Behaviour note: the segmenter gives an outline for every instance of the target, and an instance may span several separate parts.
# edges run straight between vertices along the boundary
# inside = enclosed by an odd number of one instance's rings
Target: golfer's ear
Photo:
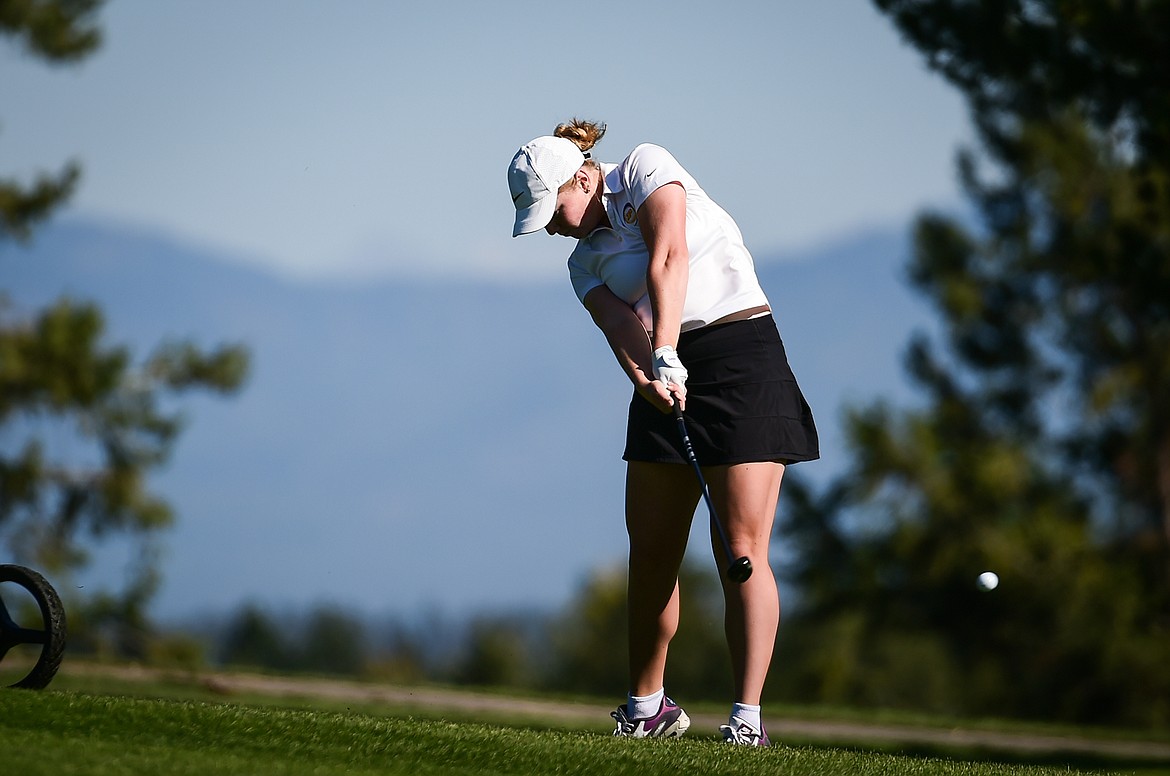
[[[590,179],[585,167],[583,165],[575,174],[574,178],[586,193],[590,193]]]

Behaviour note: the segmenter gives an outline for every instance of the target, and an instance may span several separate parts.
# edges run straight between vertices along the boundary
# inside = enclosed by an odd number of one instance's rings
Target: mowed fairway
[[[1061,767],[1040,767],[893,755],[810,747],[778,747],[768,750],[735,749],[710,738],[655,741],[614,739],[598,732],[579,733],[346,712],[280,708],[266,705],[135,698],[78,693],[0,690],[0,773],[24,776],[82,774],[424,774],[636,774],[643,776],[768,773],[816,776],[835,774],[936,774],[1041,776],[1084,772]]]

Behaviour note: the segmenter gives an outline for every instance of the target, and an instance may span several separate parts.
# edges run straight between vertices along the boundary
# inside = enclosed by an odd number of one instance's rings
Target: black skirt
[[[768,461],[791,463],[819,459],[819,440],[813,417],[790,368],[774,318],[769,316],[705,327],[681,334],[677,350],[681,361],[688,370],[685,423],[700,465],[720,465]],[[661,412],[635,391],[630,404],[624,461],[687,463],[674,414]]]

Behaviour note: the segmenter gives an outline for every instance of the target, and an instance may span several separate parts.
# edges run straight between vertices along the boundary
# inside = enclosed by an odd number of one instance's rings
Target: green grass
[[[353,711],[319,710],[241,703],[99,695],[69,691],[36,692],[0,690],[0,772],[25,776],[87,774],[110,776],[117,774],[395,774],[427,776],[433,774],[622,774],[657,775],[774,773],[794,776],[846,774],[936,774],[1038,776],[1081,773],[1064,767],[980,762],[811,747],[778,747],[763,751],[728,747],[709,737],[667,741],[618,740],[602,733],[536,729],[475,722],[456,722]]]
[[[1104,740],[1132,741],[1170,740],[1170,732],[1068,724],[1010,719],[953,717],[894,709],[865,709],[829,706],[770,704],[767,709],[768,717],[901,726],[914,728],[951,730],[956,728]],[[125,695],[134,697],[221,701],[226,699],[206,686],[207,671],[189,669],[154,670],[145,678],[131,679],[121,678],[106,671],[109,666],[99,663],[72,663],[64,666],[53,682],[52,689],[99,695]],[[359,687],[380,685],[378,681],[324,676],[296,675],[306,682],[306,695],[277,697],[250,693],[234,694],[229,697],[235,702],[345,711],[356,709],[383,715],[408,715],[447,718],[449,709],[433,711],[358,698],[342,700],[315,697],[312,688],[313,681],[342,681]],[[575,695],[542,693],[539,698],[552,702],[585,703],[606,709],[612,699]],[[513,688],[475,688],[476,695],[524,698],[533,696]],[[726,704],[688,700],[686,707],[690,712],[726,713]],[[507,718],[487,712],[466,719],[474,721],[498,722]],[[612,729],[612,723],[603,713],[597,722],[597,730]],[[565,722],[564,729],[579,729],[580,723]],[[468,687],[448,687],[460,691],[467,691]],[[245,673],[257,674],[253,668]],[[285,674],[269,674],[280,678]]]

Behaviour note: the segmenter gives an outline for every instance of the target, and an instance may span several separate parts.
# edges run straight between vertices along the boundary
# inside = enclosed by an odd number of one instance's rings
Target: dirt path
[[[557,702],[505,697],[452,689],[405,687],[330,679],[280,677],[251,674],[203,672],[194,675],[139,667],[83,665],[72,664],[62,671],[75,675],[100,674],[126,680],[193,682],[222,695],[249,693],[275,697],[393,704],[407,709],[452,710],[495,713],[538,720],[551,718],[593,726],[608,718],[610,709],[589,704]],[[1055,754],[1107,757],[1170,763],[1170,743],[1085,738],[956,728],[952,729],[769,717],[767,726],[773,740],[795,739],[842,745],[891,744],[959,747],[1036,755]],[[726,720],[714,715],[692,714],[693,730],[715,731]]]

